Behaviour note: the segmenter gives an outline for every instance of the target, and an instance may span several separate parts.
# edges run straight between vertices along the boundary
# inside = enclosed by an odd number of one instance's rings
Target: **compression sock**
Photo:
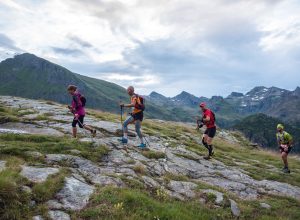
[[[205,147],[206,148],[209,150],[208,144],[204,141],[204,137],[202,140],[202,143]]]
[[[208,145],[209,155],[212,156],[214,154],[213,147],[212,145]]]

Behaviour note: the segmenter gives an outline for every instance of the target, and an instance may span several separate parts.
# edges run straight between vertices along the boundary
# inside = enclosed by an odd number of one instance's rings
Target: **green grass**
[[[149,150],[147,151],[142,151],[142,155],[150,159],[156,159],[165,158],[165,154],[164,152]]]
[[[3,145],[0,149],[0,154],[8,156],[16,156],[21,157],[28,161],[36,161],[36,158],[32,158],[26,154],[26,151],[36,151],[40,152],[44,154],[54,153],[71,154],[69,150],[75,149],[80,151],[79,155],[87,159],[97,162],[101,161],[102,156],[108,153],[109,149],[105,146],[99,146],[95,147],[92,143],[82,142],[72,139],[68,137],[57,137],[42,135],[16,134],[0,134],[0,140],[2,145]],[[43,162],[42,160],[39,162]]]
[[[10,122],[17,122],[21,119],[18,118],[19,114],[17,110],[17,109],[8,108],[4,106],[4,105],[0,103],[0,124]]]
[[[134,171],[138,174],[145,175],[146,171],[145,167],[141,165],[135,165],[133,168]]]
[[[32,187],[33,199],[36,201],[40,203],[45,202],[55,197],[53,196],[63,187],[64,183],[65,177],[69,175],[69,171],[65,169],[61,169],[59,173],[51,175],[47,178],[47,180],[41,183],[34,184],[33,189]]]
[[[292,171],[290,175],[284,175],[281,171],[283,164],[279,153],[277,154],[273,152],[258,150],[254,148],[248,147],[244,147],[237,144],[230,144],[220,139],[216,139],[214,143],[215,143],[215,158],[223,162],[227,165],[241,168],[249,172],[249,175],[255,179],[260,180],[265,179],[288,183],[293,185],[300,186],[300,163],[297,159],[290,157],[289,160],[289,166]],[[234,162],[234,160],[248,164],[250,166],[236,165]],[[278,172],[274,172],[273,170],[268,167],[268,164],[276,168]]]
[[[20,176],[17,171],[15,171],[8,168],[1,172],[0,173],[0,219],[2,220],[25,219],[29,219],[29,208],[30,196],[26,192],[22,191],[21,186],[27,183],[25,179]]]
[[[123,189],[106,187],[104,188],[99,188],[90,201],[89,206],[80,212],[74,213],[73,217],[76,219],[80,218],[93,220],[94,219],[128,220],[151,219],[168,219],[177,220],[212,219],[218,216],[218,219],[230,219],[231,215],[229,209],[223,210],[210,210],[195,201],[189,201],[188,203],[167,199],[160,200],[156,195],[152,195],[143,191],[135,189]]]

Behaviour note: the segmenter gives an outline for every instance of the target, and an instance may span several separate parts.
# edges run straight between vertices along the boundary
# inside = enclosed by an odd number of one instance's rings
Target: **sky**
[[[228,95],[233,91],[246,93],[256,86],[273,86],[293,90],[300,85],[300,0],[148,0],[11,0],[0,0],[0,61],[17,53],[29,52],[63,66],[74,72],[116,83],[124,87],[133,85],[139,94],[148,94],[154,90],[166,96],[174,96],[185,90],[197,96]]]

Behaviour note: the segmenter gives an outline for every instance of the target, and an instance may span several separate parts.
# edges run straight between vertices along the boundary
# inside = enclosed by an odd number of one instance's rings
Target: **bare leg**
[[[281,155],[282,159],[284,163],[285,167],[288,167],[287,154],[286,152],[282,152]]]
[[[77,136],[77,128],[76,127],[72,127],[72,129],[73,137],[76,138]]]
[[[144,144],[143,136],[141,132],[141,122],[142,121],[138,120],[136,121],[135,122],[135,129],[138,136],[140,140],[141,144]]]

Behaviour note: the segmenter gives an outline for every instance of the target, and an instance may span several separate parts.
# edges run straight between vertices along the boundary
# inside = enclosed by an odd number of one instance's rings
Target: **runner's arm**
[[[135,99],[131,102],[133,103],[127,104],[121,104],[122,107],[129,107],[127,108],[134,107],[136,105],[137,99]]]
[[[206,116],[203,118],[203,122],[209,122],[210,121],[210,117],[208,116]]]

